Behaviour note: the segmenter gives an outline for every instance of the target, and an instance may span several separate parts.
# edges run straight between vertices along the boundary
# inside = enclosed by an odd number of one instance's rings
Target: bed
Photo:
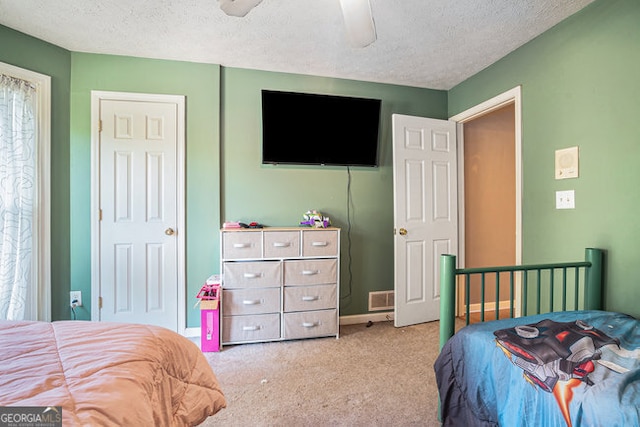
[[[142,325],[77,321],[42,322],[20,321],[0,321],[0,406],[39,407],[62,407],[62,425],[179,426],[196,425],[226,406],[225,399],[214,374],[197,345],[186,338],[164,328]]]
[[[519,266],[511,266],[471,269],[455,268],[455,256],[443,255],[441,259],[441,351],[434,365],[440,400],[440,418],[444,426],[623,426],[640,425],[640,321],[628,315],[601,310],[603,251],[589,248],[585,253],[585,261]],[[507,286],[511,295],[520,289],[521,317],[514,317],[520,307],[512,305],[501,311],[497,302],[481,300],[480,306],[491,309],[480,315],[480,323],[469,324],[469,299],[462,304],[467,325],[454,334],[457,302],[456,288],[466,295],[474,284],[485,290],[493,286]],[[479,275],[479,280],[473,281],[472,275]],[[506,318],[500,317],[506,311]]]

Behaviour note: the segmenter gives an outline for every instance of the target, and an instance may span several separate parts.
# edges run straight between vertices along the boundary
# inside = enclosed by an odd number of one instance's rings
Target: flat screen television
[[[262,164],[295,164],[318,165],[361,166],[373,167],[378,165],[378,141],[381,101],[377,99],[266,90],[262,90]]]

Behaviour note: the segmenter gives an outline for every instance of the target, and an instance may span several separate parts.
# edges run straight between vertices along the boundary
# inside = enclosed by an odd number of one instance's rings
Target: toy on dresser
[[[312,227],[319,228],[326,228],[330,226],[330,218],[325,216],[320,212],[316,210],[308,210],[303,216],[303,221],[300,222],[300,225],[308,225]]]

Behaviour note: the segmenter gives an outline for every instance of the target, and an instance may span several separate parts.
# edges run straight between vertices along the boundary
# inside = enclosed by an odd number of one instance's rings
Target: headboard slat
[[[574,309],[579,309],[581,303],[584,310],[597,310],[602,308],[603,256],[603,250],[595,248],[586,248],[584,261],[510,266],[505,266],[474,268],[456,268],[456,256],[447,254],[441,255],[440,266],[440,348],[453,335],[455,329],[457,276],[464,276],[465,300],[465,316],[468,325],[470,314],[471,275],[480,275],[480,304],[481,308],[480,319],[484,321],[486,281],[487,273],[495,273],[496,301],[496,319],[499,318],[499,305],[500,273],[509,271],[510,279],[510,306],[509,313],[510,317],[514,317],[514,294],[516,274],[520,274],[522,279],[522,312],[529,315],[532,309],[528,305],[529,284],[528,273],[533,271],[536,275],[536,313],[542,313],[542,271],[549,271],[548,284],[549,311],[555,311],[554,298],[556,292],[555,283],[555,270],[562,271],[562,296],[560,309],[564,312],[567,308],[567,269],[575,269],[575,284],[573,288],[574,298]],[[584,269],[584,289],[580,299],[580,269]]]

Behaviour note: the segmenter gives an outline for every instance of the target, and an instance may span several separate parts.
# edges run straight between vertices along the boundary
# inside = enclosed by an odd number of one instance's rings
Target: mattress
[[[436,376],[441,402],[441,416],[444,426],[468,425],[473,426],[615,426],[640,425],[640,321],[624,314],[599,311],[571,311],[480,323],[467,326],[454,335],[444,346],[435,364]],[[551,340],[540,340],[547,335]]]

